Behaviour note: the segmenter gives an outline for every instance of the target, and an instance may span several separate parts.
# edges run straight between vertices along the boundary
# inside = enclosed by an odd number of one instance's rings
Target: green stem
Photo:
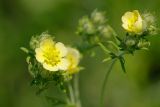
[[[104,105],[104,98],[106,85],[107,82],[110,74],[115,63],[117,59],[116,57],[116,59],[112,59],[112,61],[108,68],[108,71],[105,76],[102,86],[100,97],[100,107],[103,107]]]
[[[71,104],[75,104],[75,100],[74,95],[73,88],[70,82],[68,84],[69,95]]]
[[[108,54],[111,53],[100,41],[98,44],[102,49],[104,52]]]
[[[117,34],[113,28],[109,25],[108,26],[111,31],[112,31],[114,40],[115,40],[116,44],[120,43],[119,42],[116,37],[117,35]]]
[[[117,44],[116,44],[112,41],[107,41],[107,43],[108,43],[115,47],[118,52],[119,50],[119,48]]]
[[[76,105],[78,105],[75,107],[81,107],[81,104],[79,90],[79,74],[75,74],[74,80],[74,84],[75,94]]]

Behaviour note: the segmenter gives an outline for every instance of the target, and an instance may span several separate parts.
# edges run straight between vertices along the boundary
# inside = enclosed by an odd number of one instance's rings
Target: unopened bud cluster
[[[82,42],[80,47],[80,51],[85,51],[89,49],[90,48],[97,46],[99,42],[105,42],[115,39],[116,34],[114,30],[112,28],[107,22],[107,20],[105,12],[101,12],[97,10],[94,10],[91,14],[90,16],[85,16],[80,19],[79,22],[77,30],[77,34],[82,37]]]

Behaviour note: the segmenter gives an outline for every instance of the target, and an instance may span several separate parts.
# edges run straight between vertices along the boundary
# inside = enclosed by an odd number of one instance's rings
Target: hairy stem
[[[81,104],[79,90],[79,74],[75,74],[74,81],[74,85],[75,93],[76,107],[81,107]]]
[[[104,105],[104,98],[106,85],[107,82],[110,74],[115,63],[117,59],[112,59],[112,61],[109,66],[108,69],[107,73],[106,74],[102,85],[100,97],[100,107],[103,107]]]

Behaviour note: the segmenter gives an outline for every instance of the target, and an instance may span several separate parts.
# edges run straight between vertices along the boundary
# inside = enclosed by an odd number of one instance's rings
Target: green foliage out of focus
[[[157,14],[156,16],[160,16],[159,0],[146,0],[144,3],[144,0],[124,0],[120,1],[114,0],[49,0],[1,0],[0,3],[0,85],[0,106],[5,107],[51,107],[53,104],[49,105],[43,97],[38,97],[34,95],[35,91],[30,86],[29,80],[31,80],[30,75],[28,75],[27,68],[26,64],[24,60],[25,54],[22,54],[18,47],[22,46],[27,47],[31,36],[42,32],[47,30],[50,32],[55,33],[56,38],[61,41],[68,43],[74,42],[75,43],[79,42],[79,37],[75,38],[75,33],[73,33],[76,29],[78,19],[82,16],[90,13],[96,8],[103,11],[106,11],[106,15],[108,18],[108,22],[119,34],[123,35],[121,25],[121,15],[128,10],[132,10],[137,9],[141,11],[149,11]],[[128,72],[127,73],[127,77],[122,73],[118,62],[111,75],[106,91],[107,99],[106,103],[111,107],[160,107],[160,101],[159,103],[160,95],[160,51],[158,46],[160,45],[160,39],[158,34],[156,38],[149,37],[152,46],[149,48],[150,52],[141,52],[135,53],[134,57],[130,56],[126,56],[127,62],[126,68]],[[84,71],[80,73],[81,78],[80,81],[80,90],[82,94],[81,97],[84,107],[97,107],[98,105],[97,99],[99,99],[99,95],[98,93],[102,84],[101,78],[104,77],[104,68],[106,67],[106,63],[101,63],[102,59],[106,56],[97,49],[98,56],[95,58],[88,58],[82,61],[82,65],[85,67],[88,66]],[[60,90],[55,89],[54,85],[49,89],[50,93],[45,94],[52,94],[53,91],[58,94],[54,96],[59,96]],[[158,26],[160,22],[159,17],[156,18]],[[93,68],[94,65],[97,68]],[[49,97],[46,98],[50,99]]]

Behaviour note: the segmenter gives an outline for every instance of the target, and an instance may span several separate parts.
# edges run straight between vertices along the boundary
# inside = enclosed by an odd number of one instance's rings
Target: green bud
[[[127,41],[125,42],[128,47],[135,45],[136,43],[134,39],[127,39],[129,40],[125,40]]]
[[[96,31],[95,30],[94,26],[90,19],[86,16],[84,16],[81,20],[80,18],[78,30],[79,33],[83,32],[88,34],[92,34]]]
[[[150,13],[145,13],[147,14],[143,14],[142,18],[143,17],[144,24],[147,28],[148,27],[155,24],[155,17]]]
[[[150,35],[154,35],[157,34],[158,29],[154,26],[150,26],[148,29],[148,31]]]
[[[137,46],[140,48],[148,48],[150,46],[150,42],[146,40],[142,39],[141,39],[138,44]]]
[[[32,36],[29,44],[30,44],[30,48],[34,50],[36,48],[39,46],[39,36]]]
[[[44,32],[39,36],[38,41],[43,41],[45,39],[54,39],[54,37],[49,34],[47,33],[49,32]]]
[[[114,31],[109,25],[105,26],[101,26],[99,27],[99,31],[102,35],[104,37],[109,39],[109,37],[110,39],[112,35],[113,36],[115,32]]]
[[[45,39],[49,38],[54,39],[54,37],[52,37],[52,36],[47,33],[49,32],[44,32],[39,36],[32,36],[29,44],[30,44],[30,48],[34,50],[35,49],[38,47],[39,47],[41,41],[43,41]]]
[[[91,15],[91,19],[92,19],[94,23],[98,24],[102,24],[106,22],[105,15],[105,13],[103,12],[99,12],[96,10],[94,11],[93,11]]]
[[[155,26],[155,17],[150,13],[145,13],[147,14],[143,14],[143,29],[149,33],[149,34],[153,35],[157,33],[157,28]]]

